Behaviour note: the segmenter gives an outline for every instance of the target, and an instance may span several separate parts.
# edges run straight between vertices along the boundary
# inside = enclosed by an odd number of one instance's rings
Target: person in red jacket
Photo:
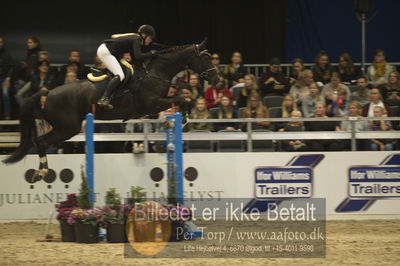
[[[229,89],[226,87],[226,83],[225,79],[221,77],[219,82],[218,82],[216,86],[212,86],[207,89],[205,93],[205,98],[207,102],[207,107],[210,108],[217,107],[219,104],[221,100],[222,96],[227,96],[231,99],[231,103],[233,100],[233,96]]]

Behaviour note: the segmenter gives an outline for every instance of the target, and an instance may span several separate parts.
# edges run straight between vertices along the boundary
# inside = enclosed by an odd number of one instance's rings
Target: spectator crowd
[[[386,61],[384,49],[376,49],[372,62],[364,72],[354,64],[351,57],[347,52],[339,56],[337,66],[332,66],[328,53],[324,51],[317,52],[313,65],[308,69],[301,58],[297,58],[292,61],[289,76],[282,72],[280,58],[272,58],[266,71],[257,76],[247,72],[240,52],[233,52],[230,63],[221,66],[219,53],[211,54],[211,62],[224,75],[215,86],[208,85],[206,81],[201,79],[197,73],[186,71],[179,73],[172,81],[169,96],[181,95],[190,109],[190,118],[197,119],[216,118],[220,119],[243,118],[259,118],[280,117],[285,118],[316,117],[320,118],[335,117],[375,117],[400,116],[400,78],[395,66],[391,65]],[[41,90],[51,90],[58,86],[85,78],[90,69],[81,62],[79,50],[71,50],[66,57],[66,63],[57,67],[51,65],[51,55],[43,49],[38,38],[28,37],[26,56],[22,62],[15,62],[7,49],[6,41],[0,36],[0,84],[2,88],[0,107],[0,120],[18,119],[18,110],[28,97]],[[338,122],[331,121],[317,122],[296,122],[285,123],[258,122],[252,125],[253,130],[282,132],[287,131],[348,131],[352,128],[348,121]],[[280,142],[279,149],[286,151],[337,151],[350,149],[349,141],[329,140],[293,140]],[[246,124],[227,122],[225,123],[189,123],[185,130],[190,131],[247,131]],[[356,123],[356,131],[383,131],[399,129],[399,121],[380,120],[368,122],[359,119]],[[371,139],[357,142],[357,150],[391,150],[400,148],[396,139]],[[119,130],[140,131],[140,128],[121,129],[98,125],[98,131],[114,132]],[[143,151],[143,146],[139,143],[132,143],[133,149]],[[98,68],[104,68],[96,57],[92,63]],[[70,143],[68,150],[74,150]],[[119,145],[112,145],[114,150]]]

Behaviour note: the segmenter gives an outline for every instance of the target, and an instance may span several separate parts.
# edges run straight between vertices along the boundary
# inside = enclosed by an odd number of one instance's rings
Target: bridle
[[[200,77],[204,79],[206,79],[211,71],[216,71],[218,75],[218,71],[217,67],[213,66],[215,67],[212,67],[200,73],[199,76]]]
[[[218,75],[218,71],[217,67],[214,66],[200,73],[199,76],[200,77],[204,79],[206,79],[211,71],[216,71]],[[207,56],[211,57],[211,55],[207,50],[199,51],[199,49],[198,45],[194,44],[193,47],[194,50],[197,56],[207,55]]]

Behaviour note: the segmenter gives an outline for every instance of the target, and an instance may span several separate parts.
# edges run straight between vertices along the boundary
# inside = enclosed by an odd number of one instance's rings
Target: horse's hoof
[[[46,169],[47,170],[43,169],[39,169],[41,170],[36,170],[32,178],[34,182],[37,182],[41,180],[45,180],[44,179],[47,175],[48,174],[48,170]]]

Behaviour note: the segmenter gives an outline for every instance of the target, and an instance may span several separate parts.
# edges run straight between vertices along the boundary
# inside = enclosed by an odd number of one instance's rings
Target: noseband
[[[218,69],[214,66],[200,73],[199,76],[200,77],[204,79],[205,79],[209,76],[209,72],[214,71],[216,71],[218,75]],[[199,56],[199,57],[205,54],[206,55],[210,57],[211,57],[210,53],[207,50],[199,51],[199,49],[198,45],[194,44],[193,47],[194,50],[197,56]]]
[[[218,70],[215,66],[213,67],[208,69],[202,72],[201,72],[199,76],[204,79],[208,77],[209,73],[209,72],[213,71],[217,71],[217,75],[218,74]]]

